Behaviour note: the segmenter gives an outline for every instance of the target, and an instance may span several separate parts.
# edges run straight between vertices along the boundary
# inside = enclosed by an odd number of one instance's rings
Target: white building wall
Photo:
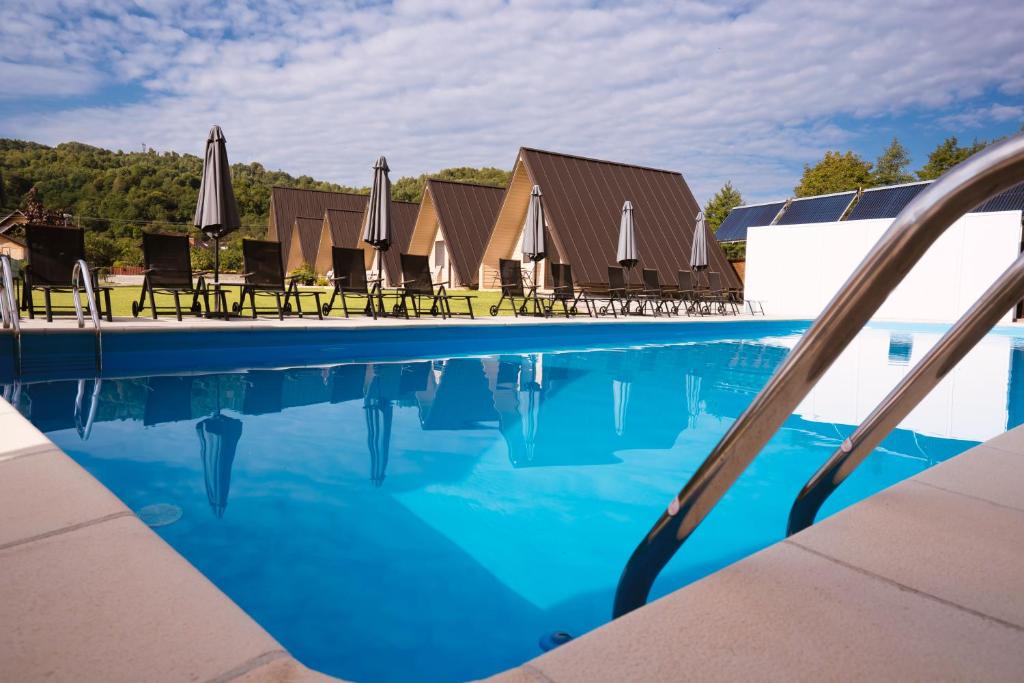
[[[747,242],[745,292],[748,299],[762,301],[768,314],[815,318],[891,224],[893,219],[881,219],[750,228]],[[1021,211],[966,214],[940,237],[878,311],[876,320],[954,322],[1020,253],[1021,233]],[[1011,312],[1006,313],[1003,322],[1012,320]]]

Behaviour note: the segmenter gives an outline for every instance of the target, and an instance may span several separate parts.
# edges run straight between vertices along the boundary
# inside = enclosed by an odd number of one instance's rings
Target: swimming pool
[[[516,338],[520,351],[420,358],[421,342],[387,349],[388,362],[375,362],[370,351],[357,362],[301,366],[292,355],[320,363],[325,348],[291,349],[287,368],[266,367],[161,373],[111,361],[123,376],[7,383],[4,394],[57,444],[151,523],[164,538],[308,666],[355,680],[458,679],[485,676],[536,656],[540,636],[561,629],[580,634],[608,620],[617,576],[638,540],[793,346],[803,326],[768,322],[645,331],[648,338],[602,338],[589,349],[585,333],[565,345]],[[782,538],[790,504],[801,485],[884,394],[937,340],[942,331],[928,327],[873,325],[861,334],[660,577],[653,596],[664,594]],[[1024,342],[1013,331],[990,335],[863,465],[824,508],[826,515],[1024,421]]]

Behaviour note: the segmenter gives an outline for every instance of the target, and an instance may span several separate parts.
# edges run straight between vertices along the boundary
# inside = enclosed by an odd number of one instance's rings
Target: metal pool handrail
[[[86,293],[86,302],[93,323],[96,347],[96,364],[97,372],[102,372],[102,338],[100,318],[96,306],[97,301],[92,283],[92,277],[89,267],[83,259],[79,259],[74,266],[72,276],[73,301],[79,329],[84,327],[84,319],[79,294],[79,281],[83,282]]]
[[[998,322],[1001,317],[1019,301],[1024,293],[1024,255],[1020,255],[1014,262],[884,399],[804,486],[792,506],[787,527],[787,537],[812,525],[821,506],[878,445]]]
[[[4,254],[0,256],[0,297],[0,313],[3,319],[3,328],[12,330],[14,341],[14,376],[20,375],[22,354],[21,343],[21,332],[18,305],[15,297],[11,262],[8,255]]]
[[[756,398],[726,433],[632,553],[620,578],[614,601],[613,619],[644,605],[657,575],[743,472],[816,383],[938,237],[963,214],[1024,179],[1024,135],[1018,135],[990,147],[958,165],[913,199],[903,210],[804,335]]]

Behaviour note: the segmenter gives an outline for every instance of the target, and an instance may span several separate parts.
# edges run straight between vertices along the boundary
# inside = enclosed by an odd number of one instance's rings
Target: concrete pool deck
[[[495,681],[591,681],[709,679],[963,679],[1018,680],[1024,668],[1024,477],[1024,430],[1021,426],[863,501],[787,540],[774,545],[543,656],[494,677]],[[244,612],[145,525],[125,505],[0,398],[0,622],[6,627],[0,650],[5,679],[24,681],[335,681],[304,667]],[[181,328],[171,320],[115,322],[134,329]],[[239,322],[204,321],[197,324],[238,328]],[[300,327],[324,325],[315,319],[287,321]],[[426,324],[401,320],[377,324]],[[261,328],[280,322],[259,320]],[[500,318],[489,324],[518,323]],[[57,332],[66,323],[45,328]]]

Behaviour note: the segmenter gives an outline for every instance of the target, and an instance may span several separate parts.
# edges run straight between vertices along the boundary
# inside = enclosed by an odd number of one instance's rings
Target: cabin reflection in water
[[[135,421],[159,441],[162,430],[180,423],[192,423],[210,509],[218,519],[226,514],[232,477],[242,445],[260,440],[260,421],[283,413],[317,438],[316,447],[331,450],[331,433],[365,437],[366,478],[370,485],[389,492],[388,468],[398,460],[414,464],[423,478],[463,476],[472,459],[453,464],[460,454],[445,448],[455,432],[475,435],[474,448],[503,450],[511,468],[616,465],[625,450],[672,450],[684,433],[712,423],[721,431],[743,411],[788,353],[794,339],[759,341],[722,341],[587,352],[543,353],[387,363],[371,363],[171,376],[66,380],[2,385],[2,394],[45,433],[73,430],[82,441],[94,437],[105,423]],[[831,409],[850,392],[840,361],[790,420],[829,439],[851,429],[856,420]],[[1018,340],[996,338],[991,344],[1005,346],[1006,387],[994,386],[1006,411],[988,431],[1010,428],[1024,421],[1024,348]],[[904,374],[938,336],[878,333],[877,351],[869,337],[850,356],[879,353],[878,364]],[[977,439],[984,434],[940,434],[950,438]],[[871,391],[884,395],[885,386]]]

